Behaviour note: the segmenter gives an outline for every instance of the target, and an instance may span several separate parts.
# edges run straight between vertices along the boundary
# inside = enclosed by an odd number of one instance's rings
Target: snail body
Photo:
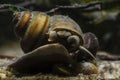
[[[71,64],[72,60],[70,57],[69,53],[68,52],[65,47],[59,44],[48,44],[46,45],[45,45],[36,49],[29,53],[24,55],[25,56],[21,56],[23,57],[17,60],[17,61],[8,66],[8,69],[15,74],[32,74],[30,73],[34,74],[40,72],[46,73],[51,72],[52,68],[54,65],[55,64]],[[52,50],[53,48],[54,50],[54,51]]]
[[[85,67],[84,70],[84,71],[89,70],[90,71],[91,69],[91,73],[95,74],[97,73],[97,69],[94,63],[91,62],[95,61],[95,59],[96,51],[91,51],[97,49],[98,45],[97,44],[96,46],[97,42],[96,36],[92,35],[92,33],[84,34],[83,33],[79,25],[73,20],[67,16],[60,15],[56,15],[50,16],[44,13],[40,12],[32,11],[34,12],[22,11],[24,12],[20,12],[14,13],[14,22],[16,23],[15,30],[16,35],[22,40],[20,42],[22,50],[28,54],[26,54],[20,58],[15,62],[9,65],[8,68],[11,71],[15,73],[19,72],[20,73],[27,73],[27,74],[39,72],[52,72],[56,73],[56,72],[64,75],[75,75],[81,72],[81,67]],[[82,61],[90,62],[92,63],[86,66],[87,63],[81,63]],[[89,65],[90,67],[88,70],[87,68]],[[91,40],[90,41],[90,42],[87,41]],[[87,36],[90,35],[92,36]],[[82,72],[85,73],[87,72]],[[80,62],[80,66],[79,64]]]

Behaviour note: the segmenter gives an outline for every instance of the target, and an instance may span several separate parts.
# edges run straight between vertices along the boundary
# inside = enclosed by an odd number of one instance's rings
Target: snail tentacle
[[[96,60],[95,56],[88,50],[84,47],[83,46],[79,46],[79,49],[88,54],[90,57],[91,58],[94,60]],[[87,56],[86,55],[86,57],[87,57]]]

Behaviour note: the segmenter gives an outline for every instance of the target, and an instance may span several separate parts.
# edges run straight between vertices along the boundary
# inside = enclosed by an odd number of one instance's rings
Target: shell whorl
[[[27,12],[19,12],[15,13],[15,17],[14,21],[17,21],[17,23],[15,27],[15,31],[18,37],[19,36],[21,39],[21,46],[24,52],[28,52],[34,49],[31,48],[33,48],[37,45],[36,42],[37,41],[41,40],[43,39],[45,34],[48,30],[49,20],[49,16],[46,15],[42,13],[38,12],[29,12],[25,11]]]
[[[51,30],[54,31],[64,31],[64,30],[69,32],[73,35],[77,35],[80,39],[80,45],[83,45],[84,41],[83,40],[83,33],[80,27],[77,23],[67,16],[59,15],[55,15],[51,17],[51,23],[50,21]]]

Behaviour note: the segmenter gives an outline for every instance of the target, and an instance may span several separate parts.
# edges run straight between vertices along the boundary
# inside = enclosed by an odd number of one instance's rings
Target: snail
[[[20,38],[20,43],[21,47],[25,54],[17,60],[8,66],[8,70],[16,74],[18,73],[23,74],[33,74],[41,72],[44,73],[53,73],[65,75],[76,75],[80,73],[82,74],[80,65],[81,65],[86,69],[83,71],[89,71],[94,74],[98,73],[97,68],[95,65],[94,61],[96,60],[95,55],[96,57],[96,51],[98,47],[98,41],[95,35],[91,33],[85,33],[84,35],[79,25],[73,20],[70,17],[61,15],[56,15],[50,16],[44,13],[35,11],[31,12],[27,11],[21,11],[23,12],[18,12],[14,13],[14,19],[13,19],[16,25],[15,26],[15,31],[16,35]],[[86,68],[86,63],[87,65],[89,61],[89,66],[88,64]],[[82,72],[86,74],[88,72]],[[90,66],[90,68],[87,67]]]

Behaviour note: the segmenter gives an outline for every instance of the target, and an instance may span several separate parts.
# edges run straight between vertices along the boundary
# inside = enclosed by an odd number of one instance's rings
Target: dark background
[[[100,11],[96,10],[92,11],[82,11],[79,9],[65,9],[64,11],[64,9],[56,11],[47,15],[51,15],[58,14],[67,15],[72,18],[79,24],[82,29],[84,33],[87,32],[91,32],[95,34],[98,38],[99,42],[100,45],[99,50],[106,51],[110,53],[116,54],[120,54],[119,51],[120,53],[120,1],[118,0],[97,0],[102,2],[101,10]],[[56,5],[73,5],[77,3],[78,4],[86,4],[90,2],[95,2],[96,0],[61,0],[24,0],[26,1],[20,0],[1,0],[0,2],[0,6],[3,4],[12,4],[20,6],[28,9],[31,10],[39,11],[44,12],[56,7]],[[18,41],[18,39],[15,35],[14,32],[14,23],[12,22],[13,16],[12,17],[13,12],[11,12],[17,10],[16,8],[12,7],[3,7],[5,8],[0,8],[0,46],[2,46],[7,42],[14,41]]]

